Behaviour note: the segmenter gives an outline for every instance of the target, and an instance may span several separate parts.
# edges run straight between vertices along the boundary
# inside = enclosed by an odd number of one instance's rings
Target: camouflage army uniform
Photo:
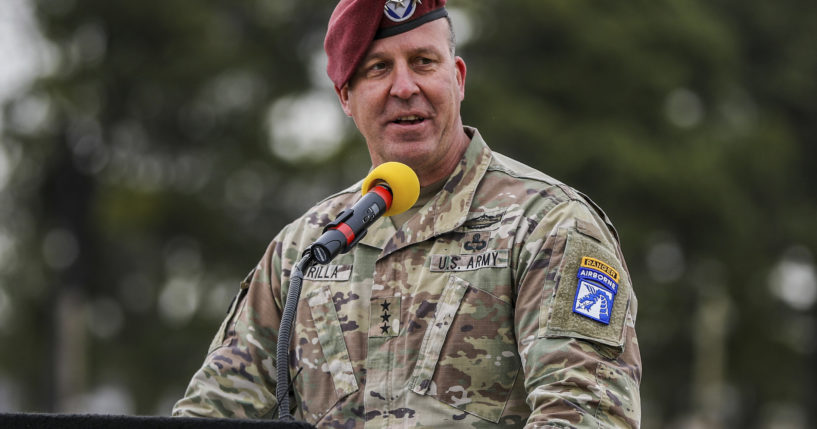
[[[291,346],[290,375],[302,369],[295,381],[294,416],[319,426],[334,427],[638,427],[640,419],[639,387],[641,363],[634,325],[638,306],[614,231],[605,215],[585,197],[554,179],[497,153],[492,153],[475,129],[466,128],[472,139],[465,155],[440,192],[397,231],[389,218],[381,218],[355,248],[330,263],[307,271]],[[183,399],[174,407],[174,415],[245,417],[271,417],[275,406],[275,350],[280,318],[292,268],[302,251],[322,233],[322,227],[359,198],[359,184],[323,201],[287,227],[272,242],[261,261],[244,283],[201,368],[194,376]],[[577,274],[587,261],[599,261],[617,279],[617,291],[607,311],[609,325],[574,312],[579,282]]]

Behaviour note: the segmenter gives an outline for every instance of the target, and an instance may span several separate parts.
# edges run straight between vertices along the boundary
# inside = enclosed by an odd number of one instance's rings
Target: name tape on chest
[[[595,258],[585,256],[581,259],[581,264],[577,272],[578,284],[573,306],[573,312],[605,324],[609,324],[615,298],[618,291],[619,273],[609,265]]]
[[[347,281],[350,279],[353,265],[333,265],[312,265],[304,274],[304,280],[321,281]]]
[[[431,255],[430,268],[431,272],[462,271],[469,271],[484,268],[503,268],[508,267],[508,249],[503,250],[492,250],[477,254],[443,255]]]

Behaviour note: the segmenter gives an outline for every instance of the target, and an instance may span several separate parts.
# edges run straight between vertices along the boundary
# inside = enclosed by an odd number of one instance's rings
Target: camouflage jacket
[[[327,265],[307,270],[290,348],[290,373],[294,378],[294,416],[318,426],[354,428],[427,427],[639,427],[641,360],[635,330],[637,303],[614,229],[602,211],[580,193],[538,171],[490,150],[476,130],[466,129],[474,135],[466,153],[442,190],[397,231],[389,217],[378,220],[359,244]],[[175,405],[173,415],[272,418],[276,403],[276,338],[291,269],[304,249],[321,234],[323,226],[359,198],[359,184],[322,201],[279,233],[246,281],[211,346],[202,368],[193,376],[184,398]]]

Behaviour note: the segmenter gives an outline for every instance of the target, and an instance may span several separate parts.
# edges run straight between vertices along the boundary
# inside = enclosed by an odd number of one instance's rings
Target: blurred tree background
[[[0,411],[129,413],[166,415],[202,361],[209,341],[246,272],[254,266],[273,235],[312,203],[364,176],[369,166],[368,154],[350,119],[343,116],[324,71],[323,36],[334,1],[318,0],[112,2],[99,0],[3,0],[8,8],[29,11],[36,37],[14,52],[35,57],[36,73],[2,99],[0,122],[0,341]],[[589,194],[616,222],[639,300],[638,329],[644,366],[642,393],[644,428],[804,428],[817,426],[817,320],[816,316],[817,185],[817,3],[803,0],[764,1],[695,0],[603,2],[555,0],[449,0],[468,73],[463,122],[478,127],[493,149],[521,160]],[[0,27],[14,24],[0,15]]]

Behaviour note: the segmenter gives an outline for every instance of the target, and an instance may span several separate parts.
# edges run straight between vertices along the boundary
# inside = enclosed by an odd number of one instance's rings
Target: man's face
[[[449,25],[445,19],[438,19],[407,32],[374,41],[349,83],[337,91],[345,114],[352,117],[366,141],[374,165],[389,161],[397,161],[405,163],[417,171],[423,185],[430,183],[435,171],[440,178],[447,176],[459,160],[468,140],[463,131],[460,115],[460,103],[464,97],[466,66],[461,58],[452,56],[449,44]]]

